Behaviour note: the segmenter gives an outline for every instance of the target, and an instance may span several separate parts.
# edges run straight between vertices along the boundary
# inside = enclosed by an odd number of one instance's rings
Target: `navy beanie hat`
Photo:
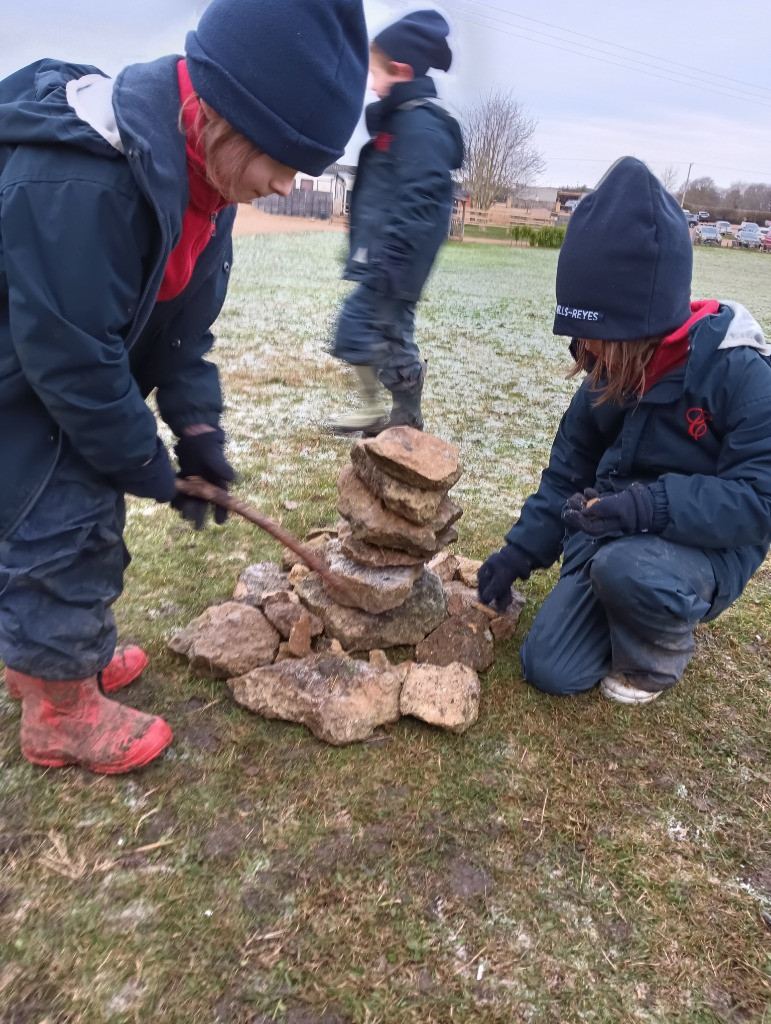
[[[369,47],[362,0],[214,0],[205,11],[196,30],[189,33],[186,40],[186,61],[194,91],[257,148],[286,166],[317,176],[342,155],[361,113],[367,82]]]
[[[448,23],[438,11],[426,9],[410,13],[378,34],[373,41],[393,62],[411,65],[416,77],[425,76],[431,67],[443,71],[448,71],[452,62],[452,53],[446,39],[450,31]]]
[[[583,198],[572,214],[558,260],[556,284],[557,305],[553,329],[554,334],[598,340],[635,340],[671,333],[689,318],[693,252],[686,219],[676,200],[640,160],[624,156],[609,169],[594,192]]]

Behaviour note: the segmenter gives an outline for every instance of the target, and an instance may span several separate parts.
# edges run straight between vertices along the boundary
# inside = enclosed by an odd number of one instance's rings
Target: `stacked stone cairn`
[[[459,537],[455,525],[463,513],[447,494],[462,475],[458,447],[408,427],[394,427],[373,438],[356,442],[338,480],[338,525],[310,531],[306,539],[345,586],[330,593],[320,577],[286,551],[283,565],[267,561],[248,567],[240,576],[231,601],[213,606],[170,641],[171,649],[187,657],[196,673],[226,680],[236,701],[260,715],[303,723],[319,738],[336,745],[368,739],[375,729],[408,714],[456,732],[464,732],[477,720],[480,694],[479,675],[494,661],[494,642],[512,637],[524,600],[519,594],[506,614],[498,615],[478,604],[475,576],[480,563],[445,550]],[[391,664],[383,649],[414,646],[414,660]]]

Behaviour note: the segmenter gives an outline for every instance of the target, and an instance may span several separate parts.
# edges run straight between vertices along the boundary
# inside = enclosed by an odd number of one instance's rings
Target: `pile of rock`
[[[426,569],[426,563],[458,537],[454,524],[462,516],[462,509],[448,498],[448,492],[461,476],[458,447],[408,427],[395,427],[373,438],[356,442],[351,453],[351,462],[343,468],[338,480],[338,511],[342,518],[324,550],[325,561],[345,586],[345,594],[329,592],[318,575],[311,572],[296,585],[300,600],[323,621],[327,634],[339,640],[345,650],[369,650],[384,647],[417,644],[446,618],[446,605],[440,578]]]
[[[306,539],[345,585],[345,594],[329,592],[320,578],[287,552],[282,566],[269,561],[248,567],[239,578],[231,601],[211,607],[170,641],[173,650],[187,657],[196,673],[226,680],[237,701],[259,714],[301,722],[327,743],[345,743],[365,739],[378,727],[408,714],[460,733],[477,719],[480,693],[478,674],[494,662],[494,642],[512,636],[524,601],[519,595],[506,615],[497,615],[477,603],[476,574],[480,563],[445,550],[458,537],[454,524],[463,512],[447,495],[462,473],[456,446],[404,426],[356,443],[338,481],[338,526],[314,529]],[[414,661],[390,665],[383,648],[414,646]],[[351,653],[369,654],[369,660],[351,657]]]

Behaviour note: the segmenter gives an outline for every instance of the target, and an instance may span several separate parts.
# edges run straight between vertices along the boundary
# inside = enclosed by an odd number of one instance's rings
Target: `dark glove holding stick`
[[[219,488],[226,491],[235,478],[235,472],[226,459],[224,452],[225,435],[221,428],[202,427],[190,428],[191,432],[180,438],[175,446],[175,451],[180,467],[179,478],[199,477]],[[182,518],[192,522],[198,531],[204,528],[208,511],[211,506],[215,523],[221,525],[227,519],[228,513],[226,509],[201,499],[178,493],[170,503],[181,514]]]
[[[626,490],[603,496],[592,488],[588,488],[568,499],[561,513],[562,520],[569,529],[583,532],[594,538],[630,536],[639,533],[654,532],[654,500],[650,488],[635,481]]]
[[[526,580],[530,575],[532,568],[530,561],[524,553],[514,545],[507,543],[498,551],[489,556],[478,571],[478,591],[481,602],[501,613],[505,612],[513,600],[511,587],[516,579]]]

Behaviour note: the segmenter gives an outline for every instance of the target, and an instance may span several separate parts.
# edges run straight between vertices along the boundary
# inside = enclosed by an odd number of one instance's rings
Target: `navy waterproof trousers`
[[[0,656],[9,668],[46,680],[80,680],[96,674],[109,663],[116,647],[116,627],[110,608],[123,589],[123,572],[130,559],[122,538],[125,521],[125,496],[66,446],[46,488],[24,520],[7,540],[0,542]]]
[[[385,296],[367,284],[360,284],[347,298],[342,308],[332,349],[332,355],[352,365],[368,365],[378,368],[380,382],[390,393],[413,390],[421,379],[423,366],[414,336],[414,328],[416,303]]]
[[[671,543],[657,536],[648,534],[615,539],[597,548],[596,553],[580,568],[562,576],[540,609],[520,651],[526,681],[541,691],[555,695],[572,695],[592,688],[606,676],[621,672],[634,687],[655,692],[675,685],[693,654],[695,626],[709,614],[717,589],[712,563],[701,549]]]

